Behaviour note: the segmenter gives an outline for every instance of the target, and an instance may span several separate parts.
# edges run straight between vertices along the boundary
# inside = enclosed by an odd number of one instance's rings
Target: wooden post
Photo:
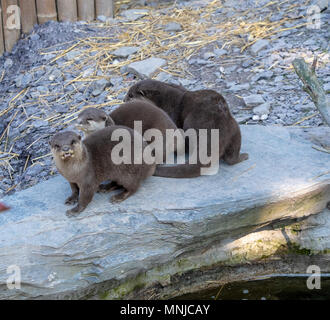
[[[113,18],[113,0],[95,0],[96,12],[96,17],[103,15],[104,16]]]
[[[20,3],[19,3],[21,11],[21,19],[22,29],[23,33],[28,33],[32,30],[34,25],[37,24],[37,17],[35,0],[20,0]]]
[[[0,55],[2,55],[3,54],[5,49],[4,42],[3,32],[2,19],[2,15],[1,2],[0,4]]]
[[[37,11],[38,23],[41,24],[51,20],[57,21],[57,16],[56,5],[55,0],[36,0],[37,7]]]
[[[17,0],[1,0],[2,13],[3,29],[5,48],[6,51],[10,52],[20,36],[20,17],[18,4]]]
[[[76,0],[57,0],[58,17],[59,21],[77,21],[77,4]]]
[[[330,127],[330,103],[327,98],[326,93],[321,82],[317,77],[315,71],[317,60],[315,57],[311,68],[308,64],[307,64],[303,58],[297,58],[293,60],[293,64],[295,71],[300,79],[301,79],[304,85],[303,89],[310,95],[314,103],[323,117],[325,123],[327,123]]]
[[[95,14],[94,0],[78,0],[78,14],[79,20],[90,21],[94,20]]]

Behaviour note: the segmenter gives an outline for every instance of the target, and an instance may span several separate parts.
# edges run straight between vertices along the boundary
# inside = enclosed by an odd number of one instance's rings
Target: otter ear
[[[81,135],[78,135],[78,139],[81,140],[82,139]]]

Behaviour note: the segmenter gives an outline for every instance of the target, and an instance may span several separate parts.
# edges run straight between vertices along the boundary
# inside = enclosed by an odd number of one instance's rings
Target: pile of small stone
[[[317,54],[319,63],[317,70],[318,77],[323,80],[325,91],[330,88],[329,26],[330,16],[329,8],[321,13],[322,24],[320,29],[306,28],[306,16],[310,3],[299,4],[292,0],[278,4],[270,4],[266,1],[249,1],[229,0],[219,7],[212,1],[179,1],[166,7],[156,8],[150,7],[131,10],[124,6],[115,19],[105,20],[100,19],[93,23],[78,22],[74,23],[63,23],[51,22],[35,27],[33,31],[18,42],[11,53],[0,58],[0,194],[13,192],[32,185],[55,174],[48,144],[49,138],[56,132],[65,128],[74,129],[74,120],[82,109],[91,106],[102,108],[109,112],[120,104],[128,89],[138,79],[152,77],[158,80],[180,84],[190,90],[213,89],[224,95],[235,117],[240,123],[249,124],[318,126],[324,124],[310,97],[301,89],[301,84],[291,65],[294,58],[303,56],[310,63]],[[195,39],[191,27],[191,21],[180,21],[180,16],[188,13],[195,18]],[[160,34],[158,40],[155,34],[144,34],[143,29],[148,23]],[[225,32],[230,32],[230,37],[223,38]],[[163,21],[158,25],[152,21]],[[278,29],[266,29],[273,26]]]

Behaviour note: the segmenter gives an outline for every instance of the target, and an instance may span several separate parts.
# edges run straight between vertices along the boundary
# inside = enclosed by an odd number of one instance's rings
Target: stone
[[[154,57],[152,57],[147,59],[129,64],[127,70],[132,73],[137,75],[140,79],[144,79],[149,78],[160,68],[166,65],[167,64],[166,60],[160,58]]]
[[[10,196],[1,197],[0,201],[12,209],[0,214],[0,283],[5,284],[8,278],[7,267],[15,264],[20,268],[22,285],[20,290],[8,290],[4,284],[0,290],[0,299],[79,299],[90,298],[117,299],[150,298],[150,292],[155,292],[154,299],[171,298],[215,281],[215,286],[219,286],[219,271],[223,279],[247,280],[253,277],[274,273],[306,273],[306,265],[319,265],[323,274],[330,271],[329,258],[330,242],[330,211],[326,209],[330,196],[330,168],[329,155],[314,149],[309,134],[320,132],[327,138],[330,134],[330,127],[306,129],[254,125],[241,127],[242,137],[242,152],[249,152],[249,160],[230,166],[221,162],[218,174],[190,179],[166,179],[158,177],[149,177],[142,185],[138,192],[120,204],[109,204],[109,194],[96,194],[90,205],[77,218],[69,218],[64,214],[68,207],[63,204],[71,191],[68,183],[61,175]],[[301,254],[310,251],[314,254]]]
[[[67,61],[79,59],[79,54],[80,56],[81,52],[80,50],[72,50],[68,52],[65,56],[65,57]]]
[[[147,15],[149,11],[144,9],[131,9],[123,11],[119,14],[129,20],[134,21],[139,19]]]
[[[264,115],[268,115],[270,111],[270,105],[267,101],[266,103],[264,103],[258,106],[253,108],[253,112],[255,115],[259,115],[260,117]]]
[[[4,68],[6,69],[10,69],[8,68],[12,67],[13,63],[12,59],[8,58],[7,58],[4,63]]]
[[[103,78],[103,79],[98,80],[94,82],[93,87],[92,95],[95,96],[97,96],[101,94],[105,89],[111,85],[111,82],[107,79]]]
[[[220,56],[224,55],[228,53],[228,51],[224,49],[220,49],[216,48],[214,51],[214,54],[218,57],[222,57]]]
[[[204,59],[207,60],[216,56],[214,52],[205,52],[203,56]]]
[[[166,24],[164,28],[165,31],[171,31],[169,32],[178,31],[182,31],[182,27],[181,24],[175,22],[171,22],[167,24]]]
[[[323,85],[323,87],[325,91],[326,92],[330,91],[330,82],[326,83]]]
[[[172,76],[168,73],[164,72],[161,72],[157,75],[156,80],[164,82],[173,82]]]
[[[118,57],[125,58],[132,54],[137,53],[139,49],[138,47],[126,46],[118,49],[111,53],[114,55]]]
[[[255,55],[260,51],[267,47],[269,45],[269,41],[264,39],[261,39],[257,41],[251,46],[251,52]]]
[[[84,78],[86,78],[92,75],[93,75],[94,71],[94,68],[87,68],[87,69],[83,71],[82,76]]]
[[[235,85],[237,84],[232,85],[229,89],[230,91],[237,92],[243,90],[248,90],[250,88],[250,84],[248,83],[243,83],[245,84],[241,84]]]
[[[19,88],[24,88],[29,85],[32,81],[33,80],[33,76],[29,73],[26,74],[22,75],[20,75],[16,80],[16,86]]]
[[[264,103],[265,102],[262,96],[263,95],[253,94],[245,97],[243,97],[244,103],[245,101],[246,106],[250,107],[254,107]]]
[[[32,41],[36,41],[40,39],[40,36],[37,34],[35,33],[31,35],[30,38]]]
[[[33,122],[33,126],[36,128],[44,128],[48,126],[49,126],[49,125],[48,121],[42,120],[34,120]]]
[[[97,15],[97,19],[100,21],[104,23],[107,22],[108,18],[107,17],[103,15],[99,15],[98,17]]]

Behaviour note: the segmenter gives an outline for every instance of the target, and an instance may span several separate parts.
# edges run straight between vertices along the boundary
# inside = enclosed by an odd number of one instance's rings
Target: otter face
[[[105,112],[99,109],[95,108],[87,108],[80,113],[77,120],[76,128],[86,133],[87,135],[104,128],[109,125],[109,118]]]
[[[159,86],[159,82],[154,80],[148,79],[149,80],[144,80],[140,81],[131,87],[130,88],[124,99],[124,103],[134,99],[147,99],[157,104],[160,95]]]
[[[61,132],[54,135],[50,141],[51,150],[54,156],[55,160],[69,161],[70,159],[75,158],[75,156],[82,153],[81,136],[72,131]]]

